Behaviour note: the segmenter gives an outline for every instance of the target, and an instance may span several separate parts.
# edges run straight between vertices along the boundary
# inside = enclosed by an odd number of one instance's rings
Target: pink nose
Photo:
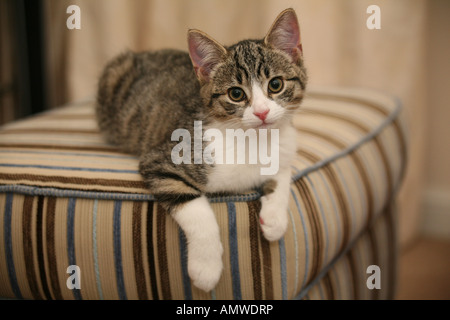
[[[258,117],[263,121],[266,119],[267,115],[269,112],[269,110],[266,110],[262,112],[254,112],[254,115]]]

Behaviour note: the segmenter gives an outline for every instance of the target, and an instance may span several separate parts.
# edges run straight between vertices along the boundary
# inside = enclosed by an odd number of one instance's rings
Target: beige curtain
[[[262,38],[279,12],[288,7],[293,7],[299,16],[305,60],[309,71],[311,85],[330,85],[368,87],[392,93],[400,97],[408,113],[410,126],[410,158],[408,172],[401,191],[399,204],[401,208],[400,224],[401,240],[403,244],[413,239],[418,228],[421,190],[424,173],[424,164],[426,100],[426,35],[428,2],[420,0],[296,0],[189,0],[94,0],[47,0],[46,7],[48,36],[47,41],[52,102],[54,106],[66,102],[95,96],[97,78],[107,60],[126,49],[143,50],[168,47],[186,50],[186,33],[188,28],[197,28],[206,32],[222,43],[229,44],[244,38]],[[67,30],[66,25],[66,8],[73,3],[81,8],[81,30]],[[366,26],[367,6],[377,4],[381,10],[381,29],[369,30]]]

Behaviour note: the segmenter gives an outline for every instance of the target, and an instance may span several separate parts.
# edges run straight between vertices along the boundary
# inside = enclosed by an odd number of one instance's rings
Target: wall
[[[450,239],[450,39],[449,35],[450,27],[450,0],[434,0],[430,2],[428,40],[427,87],[428,91],[427,112],[428,141],[426,150],[425,183],[423,198],[421,230],[429,235],[445,237]]]

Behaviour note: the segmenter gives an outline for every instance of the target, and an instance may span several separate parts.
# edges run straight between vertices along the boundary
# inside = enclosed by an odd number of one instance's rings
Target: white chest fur
[[[282,169],[289,168],[296,151],[296,138],[295,129],[289,125],[279,129],[267,129],[267,139],[261,139],[260,134],[257,135],[257,141],[258,149],[251,148],[249,139],[233,139],[234,144],[224,143],[223,148],[214,150],[216,159],[223,159],[212,166],[208,175],[208,182],[206,188],[208,192],[243,192],[259,186],[264,182],[273,178]],[[245,161],[237,162],[239,150],[245,150]],[[228,155],[229,160],[231,152],[235,161],[226,161]],[[260,150],[261,143],[266,146],[267,150]],[[275,135],[273,130],[278,130]],[[226,138],[226,132],[222,135]],[[253,159],[257,158],[256,164]],[[228,143],[228,138],[224,140]],[[266,168],[265,173],[262,169]],[[244,146],[239,144],[245,144]],[[262,155],[264,159],[260,157]]]

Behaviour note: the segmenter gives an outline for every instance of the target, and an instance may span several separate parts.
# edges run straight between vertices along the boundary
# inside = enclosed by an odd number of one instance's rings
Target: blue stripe
[[[67,237],[68,255],[69,265],[76,265],[75,252],[74,236],[75,218],[75,214],[76,198],[70,198],[68,202],[67,221]],[[76,300],[82,300],[80,289],[72,289],[73,295]]]
[[[93,246],[94,260],[94,264],[96,279],[97,288],[99,295],[100,299],[102,300],[104,299],[101,285],[99,267],[98,260],[98,256],[97,235],[97,216],[98,206],[98,202],[97,198],[94,202],[93,209]]]
[[[14,261],[13,257],[12,240],[12,208],[13,194],[9,193],[5,195],[6,197],[4,221],[4,233],[5,251],[8,273],[11,287],[15,296],[19,299],[23,299],[17,280],[16,275]]]
[[[236,300],[242,300],[242,296],[240,282],[239,262],[238,251],[237,229],[236,220],[236,210],[234,202],[227,202],[228,216],[229,237],[230,255],[230,264],[231,268],[232,282],[233,298]]]
[[[285,242],[284,238],[285,237],[281,238],[279,242],[280,260],[281,277],[282,291],[282,299],[285,300],[287,299],[287,276],[286,261],[286,257]]]
[[[79,171],[100,172],[124,173],[140,173],[136,170],[125,170],[113,169],[93,168],[89,168],[71,167],[57,166],[39,165],[17,164],[0,164],[0,167],[8,167],[29,168],[38,168],[43,169],[60,170]]]
[[[179,236],[180,256],[181,264],[182,278],[184,294],[186,300],[192,300],[192,291],[190,279],[188,273],[187,258],[188,260],[187,252],[186,237],[180,227],[179,229]]]
[[[118,289],[118,295],[121,300],[126,300],[127,298],[125,289],[123,271],[122,264],[121,241],[121,210],[122,202],[117,200],[114,204],[113,221],[113,227],[114,249],[114,257],[115,261],[116,277]]]
[[[4,193],[9,192],[35,196],[51,196],[68,198],[73,197],[90,199],[109,200],[143,201],[154,201],[155,197],[151,194],[145,193],[140,194],[136,193],[104,192],[88,191],[69,189],[62,189],[42,187],[37,187],[22,185],[0,185],[0,192]],[[259,199],[261,194],[257,191],[248,194],[227,196],[213,195],[208,195],[208,201],[211,203],[223,203],[231,201],[236,202],[242,202],[253,201]]]
[[[312,190],[314,194],[315,199],[316,199],[319,206],[320,213],[323,223],[325,231],[325,248],[324,252],[325,260],[324,258],[325,263],[328,262],[328,255],[329,239],[329,235],[327,223],[327,219],[324,214],[324,210],[322,205],[321,198],[318,194],[311,179],[310,178],[307,174],[306,178],[310,184]]]
[[[301,220],[302,226],[304,231],[305,249],[305,272],[302,284],[301,288],[302,287],[303,288],[306,282],[307,277],[308,273],[309,257],[309,249],[308,234],[306,226],[304,219],[304,215],[301,209],[301,207],[295,194],[293,190],[291,188],[291,193],[295,201]]]
[[[369,133],[353,144],[342,150],[332,155],[327,158],[323,159],[308,167],[298,172],[293,178],[293,180],[297,180],[304,176],[310,172],[315,171],[328,164],[338,159],[347,155],[369,141],[375,138],[379,134],[396,119],[402,108],[401,102],[397,97],[393,97],[396,105],[394,110],[390,113],[388,117]]]

